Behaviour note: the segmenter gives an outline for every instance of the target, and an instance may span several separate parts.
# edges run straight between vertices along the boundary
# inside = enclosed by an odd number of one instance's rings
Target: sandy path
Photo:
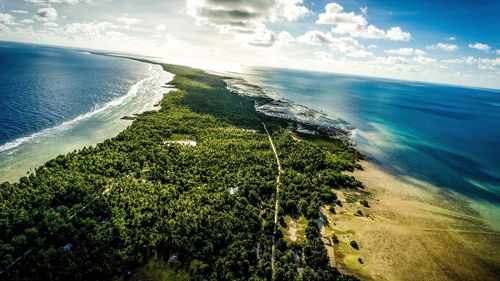
[[[435,187],[406,184],[369,162],[362,162],[365,171],[355,171],[354,176],[363,183],[371,194],[368,200],[371,206],[367,208],[358,203],[347,203],[345,197],[350,191],[339,192],[339,198],[344,201],[343,208],[338,207],[336,216],[324,210],[330,224],[322,231],[324,235],[331,235],[332,231],[336,233],[341,243],[335,247],[335,257],[338,265],[344,272],[353,274],[365,280],[499,280],[500,272],[500,232],[489,227],[478,217],[478,213],[474,211],[458,198],[445,198],[439,195]],[[359,252],[348,245],[351,240],[356,240],[360,247]],[[353,216],[359,210],[363,211],[364,216]],[[363,263],[358,262],[358,258],[362,258]]]
[[[278,170],[276,181],[275,201],[274,220],[274,225],[272,241],[271,267],[272,269],[272,280],[275,280],[275,240],[277,229],[278,222],[279,200],[279,194],[281,181],[280,180],[282,172],[282,169],[278,154],[270,134],[265,123],[261,122],[264,128],[269,140],[271,147],[276,159]]]

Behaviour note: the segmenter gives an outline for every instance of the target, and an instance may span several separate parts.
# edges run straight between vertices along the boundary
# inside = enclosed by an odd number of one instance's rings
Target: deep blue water
[[[452,189],[468,196],[493,202],[500,203],[500,91],[403,81],[398,81],[365,77],[264,68],[246,68],[239,74],[250,83],[266,87],[284,98],[345,120],[357,127],[354,139],[359,149],[370,158],[395,174],[421,180],[438,186]]]
[[[159,66],[121,58],[97,55],[69,49],[0,42],[0,182],[5,180],[16,181],[29,170],[38,167],[46,161],[59,155],[87,146],[93,145],[115,136],[129,125],[131,121],[121,120],[122,117],[154,109],[154,105],[160,100],[165,92],[163,85],[171,79],[172,75],[165,72]]]
[[[0,42],[0,145],[54,126],[90,111],[101,105],[127,93],[128,89],[142,77],[146,77],[146,69],[143,64],[127,60],[95,55],[64,49]]]

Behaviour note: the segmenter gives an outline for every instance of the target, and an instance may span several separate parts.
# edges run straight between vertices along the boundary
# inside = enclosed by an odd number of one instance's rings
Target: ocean
[[[155,104],[161,99],[165,90],[162,86],[172,79],[172,75],[163,71],[160,66],[121,58],[91,54],[87,52],[61,48],[5,42],[0,43],[0,181],[13,181],[24,175],[30,170],[59,155],[87,146],[93,145],[115,136],[129,125],[131,121],[122,120],[123,117],[153,109]]]
[[[439,187],[442,192],[454,191],[469,198],[495,206],[498,211],[500,204],[500,90],[459,87],[455,86],[325,73],[269,68],[247,67],[231,75],[244,79],[248,84],[260,86],[266,95],[310,108],[335,120],[344,120],[352,126],[352,140],[358,150],[371,160],[402,179],[418,184],[424,183]]]
[[[284,102],[293,111],[307,112],[306,116],[319,116],[325,120],[350,131],[353,144],[369,159],[403,180],[416,184],[430,184],[439,188],[443,193],[454,192],[474,200],[500,225],[500,113],[500,90],[483,89],[326,73],[270,68],[244,67],[230,75],[246,80],[242,91],[260,89],[262,94]],[[161,66],[120,58],[93,54],[69,49],[0,42],[0,164],[0,181],[13,181],[52,158],[85,146],[93,145],[116,135],[131,123],[120,118],[152,109],[166,91],[162,86],[174,77],[161,70]],[[318,114],[310,115],[309,108]]]

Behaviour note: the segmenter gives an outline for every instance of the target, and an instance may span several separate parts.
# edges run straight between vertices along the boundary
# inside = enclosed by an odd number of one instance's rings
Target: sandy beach
[[[330,243],[325,239],[332,264],[336,265],[343,273],[352,274],[366,280],[497,280],[500,275],[500,232],[487,224],[465,199],[455,194],[442,195],[438,188],[420,183],[416,184],[403,182],[398,178],[384,171],[373,163],[362,161],[363,170],[357,171],[352,174],[365,185],[365,191],[340,190],[336,192],[343,207],[335,206],[336,214],[331,213],[328,206],[322,209],[327,221],[322,230],[323,237],[331,237],[334,232],[340,241],[337,245]],[[359,246],[359,250],[355,250],[349,243],[354,240]],[[363,198],[368,201],[369,207],[362,206],[359,202]]]

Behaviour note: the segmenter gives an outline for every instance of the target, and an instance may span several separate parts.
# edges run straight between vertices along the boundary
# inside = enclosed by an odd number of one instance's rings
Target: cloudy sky
[[[381,1],[363,0],[334,1],[280,0],[21,0],[0,0],[0,40],[30,42],[125,52],[154,56],[210,60],[245,65],[255,65],[316,70],[404,79],[500,88],[500,0],[410,1],[390,0]]]

